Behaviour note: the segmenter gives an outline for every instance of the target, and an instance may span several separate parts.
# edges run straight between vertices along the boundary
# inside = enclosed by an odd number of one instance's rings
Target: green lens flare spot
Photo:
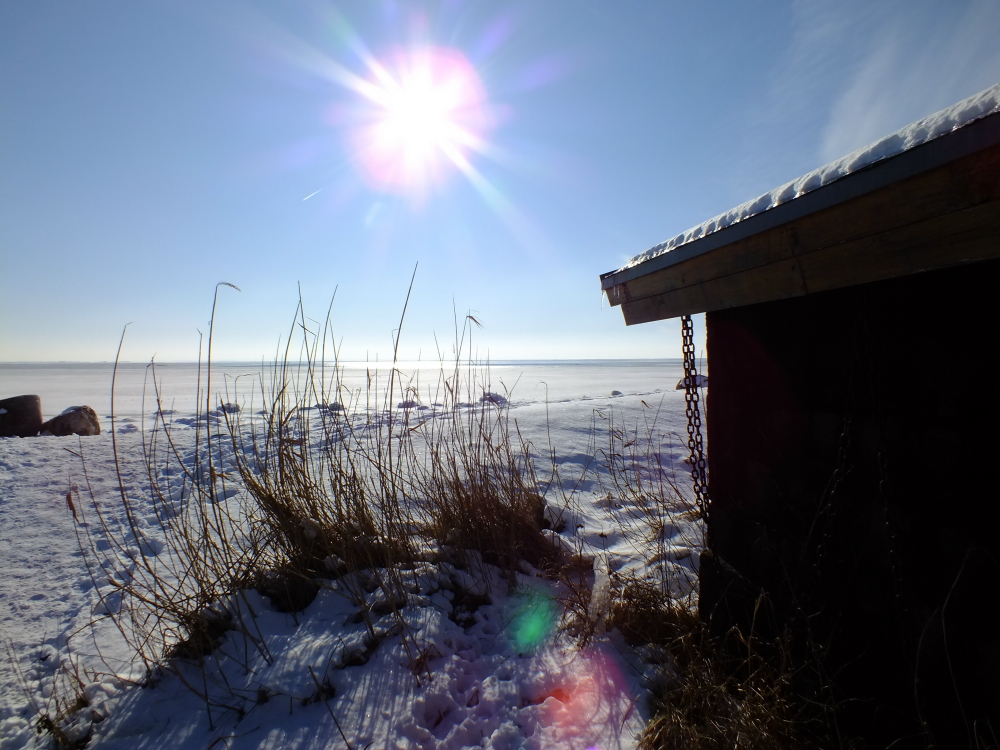
[[[535,593],[526,597],[518,608],[510,627],[510,631],[514,645],[521,652],[535,650],[547,641],[555,626],[556,620],[556,605],[552,598],[544,594]]]

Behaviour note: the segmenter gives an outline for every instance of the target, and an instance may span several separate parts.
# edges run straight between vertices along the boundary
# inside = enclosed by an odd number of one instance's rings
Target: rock
[[[340,412],[344,410],[344,406],[338,402],[329,402],[327,403],[319,403],[315,404],[313,408],[320,409],[324,409],[331,412]]]
[[[695,377],[694,384],[696,388],[708,387],[708,376],[697,374]],[[686,377],[677,383],[675,390],[682,390],[686,388],[688,383],[688,378]]]
[[[613,397],[615,397],[623,395],[621,391],[617,390],[612,390],[610,394]]]
[[[396,405],[398,409],[411,409],[415,408],[419,406],[418,402],[411,400],[405,400]]]
[[[216,409],[215,413],[220,415],[225,414],[235,414],[241,412],[241,405],[227,402],[222,404]]]
[[[541,528],[546,529],[551,529],[557,533],[562,533],[565,529],[567,525],[566,514],[567,516],[567,508],[545,504],[543,499],[544,506],[542,510],[543,518],[541,524]]]
[[[90,406],[73,406],[65,410],[59,415],[41,425],[40,432],[57,436],[67,436],[73,434],[84,436],[101,435],[101,430],[97,414]]]
[[[490,392],[485,392],[483,396],[479,399],[480,403],[492,403],[501,406],[507,405],[508,401],[504,396]]]
[[[36,395],[23,395],[0,400],[0,437],[28,437],[37,435],[42,426],[42,418],[40,397]]]
[[[307,608],[315,599],[321,587],[319,582],[311,578],[290,572],[286,573],[272,572],[262,575],[257,587],[258,593],[269,598],[272,608],[279,612],[286,613],[292,613],[299,612]]]

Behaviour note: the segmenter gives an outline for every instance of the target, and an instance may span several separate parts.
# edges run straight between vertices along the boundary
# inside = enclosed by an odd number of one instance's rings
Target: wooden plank
[[[777,299],[805,295],[806,291],[798,261],[794,258],[770,264],[666,293],[624,303],[622,309],[626,324],[630,325],[675,317],[689,313],[729,308],[759,302],[762,298]]]
[[[675,290],[624,303],[622,307],[626,323],[630,325],[700,312],[718,310],[786,298],[976,261],[1000,257],[1000,201],[995,200],[975,207],[953,212],[853,241],[819,249],[813,252]]]
[[[1000,201],[993,202],[919,222],[894,230],[822,250],[800,258],[805,285],[809,293],[880,280],[971,262],[1000,257]]]
[[[1000,146],[994,147],[798,220],[739,241],[672,266],[615,286],[608,290],[608,300],[613,306],[654,296],[818,251],[824,248],[852,241],[988,202],[1000,199]]]
[[[613,305],[636,300],[703,283],[715,278],[753,269],[791,258],[796,241],[794,228],[786,225],[726,246],[716,251],[695,257],[671,267],[632,280],[614,287],[615,295],[608,294],[609,302]]]

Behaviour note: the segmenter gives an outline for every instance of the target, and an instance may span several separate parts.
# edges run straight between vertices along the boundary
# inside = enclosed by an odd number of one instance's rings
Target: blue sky
[[[480,356],[503,359],[679,357],[678,321],[628,327],[600,296],[598,276],[666,238],[1000,80],[1000,4],[991,0],[726,3],[448,0],[441,2],[196,2],[184,0],[0,3],[0,361],[111,360],[123,325],[130,322],[125,359],[194,360],[219,280],[242,288],[221,290],[215,356],[228,360],[269,357],[290,328],[300,285],[308,316],[322,319],[334,290],[333,325],[345,359],[391,358],[392,340],[415,264],[419,263],[401,344],[402,358],[435,357],[435,334],[445,355],[454,332],[454,309],[483,321],[473,340]],[[387,69],[414,50],[443,50],[475,71],[479,130],[462,167],[440,158],[435,180],[383,185],[359,157],[359,128],[378,114],[363,93],[379,63]]]

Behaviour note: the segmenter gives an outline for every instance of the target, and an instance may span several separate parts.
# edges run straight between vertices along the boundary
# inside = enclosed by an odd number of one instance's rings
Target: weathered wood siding
[[[725,309],[772,300],[788,298],[983,260],[1000,256],[1000,148],[995,146],[869,193],[610,288],[606,291],[611,305],[621,305],[628,325],[693,313]]]
[[[708,395],[711,541],[716,560],[702,567],[702,611],[724,630],[733,624],[780,629],[791,624],[822,648],[826,674],[842,704],[844,731],[866,735],[870,747],[884,747],[901,736],[910,738],[894,748],[923,747],[921,721],[927,721],[939,747],[968,747],[972,720],[989,721],[1000,730],[1000,621],[994,616],[1000,584],[1000,373],[993,358],[1000,344],[1000,259],[966,266],[707,314],[711,382]],[[755,595],[763,590],[770,599],[769,617],[754,609]]]

